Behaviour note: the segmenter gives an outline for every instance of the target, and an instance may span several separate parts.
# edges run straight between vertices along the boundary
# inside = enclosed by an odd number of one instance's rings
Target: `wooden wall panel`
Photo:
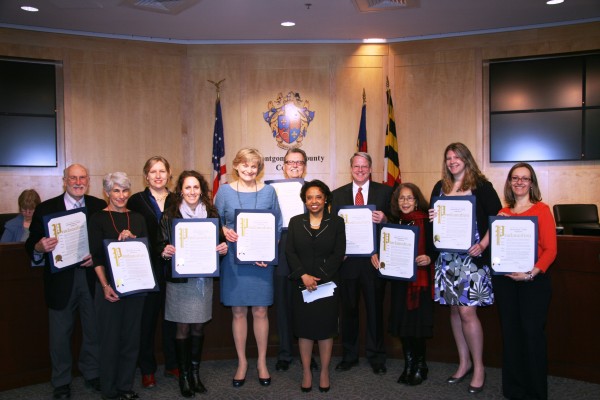
[[[66,163],[81,162],[89,166],[92,177],[90,193],[101,197],[101,177],[108,171],[123,170],[132,176],[134,192],[144,187],[140,169],[148,157],[159,153],[169,158],[176,176],[182,169],[193,168],[210,177],[215,90],[207,81],[224,79],[222,101],[229,174],[232,157],[241,146],[254,145],[267,155],[278,156],[285,152],[275,144],[262,117],[268,102],[280,92],[298,91],[316,113],[303,147],[310,154],[323,155],[324,161],[309,164],[309,178],[318,177],[334,187],[350,182],[348,158],[354,150],[359,124],[363,87],[367,96],[367,130],[369,148],[374,160],[373,179],[380,182],[383,172],[383,150],[386,119],[385,77],[389,77],[393,95],[403,180],[416,182],[427,196],[439,177],[443,148],[452,141],[461,141],[469,146],[483,170],[500,193],[510,164],[490,164],[488,155],[485,62],[494,58],[525,56],[597,49],[600,42],[600,22],[562,27],[377,45],[347,44],[181,45],[72,36],[6,29],[0,29],[0,55],[62,60],[64,64],[64,132],[66,141],[62,156]],[[551,205],[560,202],[589,202],[599,204],[600,189],[588,183],[600,178],[600,162],[534,163],[540,177],[544,199]],[[16,197],[24,188],[36,187],[45,199],[62,191],[61,175],[64,164],[56,168],[0,168],[0,182],[4,187],[0,212],[16,212]],[[265,177],[278,176],[280,164],[274,163],[267,168]]]

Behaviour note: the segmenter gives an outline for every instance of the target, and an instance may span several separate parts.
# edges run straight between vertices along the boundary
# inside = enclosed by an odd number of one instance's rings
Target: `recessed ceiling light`
[[[296,25],[296,23],[291,21],[286,21],[281,23],[281,26],[287,27],[291,27]]]
[[[20,7],[22,10],[30,12],[38,12],[39,10],[38,8],[31,6],[24,6]]]
[[[550,0],[546,1],[546,4],[550,5],[554,5],[563,3],[565,1],[563,0]]]

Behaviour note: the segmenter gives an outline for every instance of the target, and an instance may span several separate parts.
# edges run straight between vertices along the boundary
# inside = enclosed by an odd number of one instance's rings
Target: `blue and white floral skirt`
[[[490,268],[486,265],[479,267],[473,261],[472,257],[465,253],[461,254],[446,252],[441,252],[435,263],[435,274],[434,281],[435,289],[434,300],[445,305],[474,306],[488,306],[493,304],[494,300],[494,296],[491,279],[491,273]]]

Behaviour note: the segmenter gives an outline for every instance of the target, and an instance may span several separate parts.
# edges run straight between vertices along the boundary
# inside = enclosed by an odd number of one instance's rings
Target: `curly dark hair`
[[[331,198],[332,196],[331,191],[327,185],[323,182],[319,180],[315,179],[315,180],[305,182],[301,189],[300,196],[303,202],[306,203],[306,193],[309,188],[316,187],[324,194],[326,203],[331,203]]]
[[[207,182],[199,172],[192,170],[185,170],[178,177],[175,189],[176,202],[171,205],[167,212],[168,216],[175,217],[179,215],[179,208],[183,200],[182,192],[183,184],[186,178],[193,177],[199,181],[201,190],[200,200],[206,207],[208,217],[213,218],[218,217],[218,213],[216,208],[213,204],[211,198],[211,193]]]

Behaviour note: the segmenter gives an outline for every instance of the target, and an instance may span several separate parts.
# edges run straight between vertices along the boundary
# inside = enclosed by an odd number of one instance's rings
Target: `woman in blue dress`
[[[491,279],[488,229],[488,217],[497,215],[502,206],[497,194],[492,185],[481,172],[468,148],[463,143],[453,143],[448,145],[444,153],[442,180],[437,183],[432,192],[432,198],[436,196],[461,196],[474,195],[476,200],[476,208],[475,243],[465,252],[441,252],[436,260],[434,281],[435,287],[434,300],[442,304],[451,306],[450,318],[452,331],[459,355],[459,366],[456,372],[446,380],[448,384],[458,384],[472,374],[468,390],[471,394],[483,391],[485,380],[485,374],[482,355],[483,351],[483,331],[477,313],[477,307],[491,305],[494,301]],[[430,219],[435,216],[434,210],[430,208]]]
[[[246,357],[247,321],[248,308],[251,308],[253,319],[253,329],[257,344],[258,352],[257,368],[259,383],[263,386],[270,385],[271,379],[266,362],[269,326],[268,315],[268,308],[273,302],[273,266],[259,261],[254,265],[245,265],[235,264],[235,250],[231,247],[221,262],[220,281],[221,302],[226,306],[231,306],[233,315],[233,334],[238,360],[238,366],[232,382],[234,387],[240,387],[244,384],[248,367],[248,362]],[[233,161],[234,182],[220,188],[215,199],[215,204],[220,216],[223,232],[230,247],[237,241],[238,235],[235,229],[235,209],[248,209],[271,210],[275,213],[277,224],[277,231],[281,231],[281,215],[275,190],[270,186],[260,182],[257,178],[264,168],[264,158],[258,150],[251,148],[242,148],[236,155]]]

